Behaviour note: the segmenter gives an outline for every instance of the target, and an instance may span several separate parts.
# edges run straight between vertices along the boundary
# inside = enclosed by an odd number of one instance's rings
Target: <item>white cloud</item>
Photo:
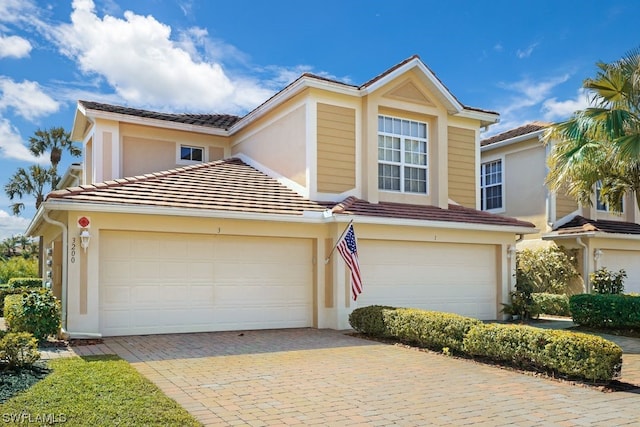
[[[546,121],[553,121],[565,119],[571,116],[576,111],[586,109],[589,105],[589,101],[587,92],[584,88],[580,88],[577,93],[575,98],[562,101],[558,101],[556,97],[545,100],[542,106],[543,116]]]
[[[0,117],[0,155],[4,158],[12,159],[43,164],[49,163],[49,158],[48,154],[36,158],[28,149],[24,143],[18,131],[7,119]]]
[[[37,13],[37,6],[28,0],[2,0],[0,3],[0,22],[10,23],[14,23],[28,20],[30,15]]]
[[[551,97],[556,87],[568,81],[570,77],[569,73],[537,81],[529,78],[525,78],[519,81],[499,84],[500,88],[512,94],[506,97],[508,103],[495,107],[495,110],[500,112],[500,123],[491,126],[481,137],[485,138],[515,128],[530,122],[543,120],[552,122],[562,117],[563,110],[573,112],[572,108],[579,105],[578,103],[572,105],[570,101],[559,102]],[[500,96],[500,92],[496,92],[496,96]],[[576,102],[580,99],[578,95]]]
[[[544,101],[550,94],[555,87],[567,81],[570,76],[567,74],[550,78],[546,80],[538,81],[533,81],[528,78],[512,83],[502,84],[501,87],[517,94],[511,97],[511,102],[498,110],[503,114],[509,114],[521,109],[534,106]]]
[[[6,36],[0,35],[0,58],[9,57],[19,58],[23,58],[28,56],[32,48],[31,43],[27,40],[21,37],[17,36]]]
[[[55,113],[58,109],[60,104],[44,92],[40,85],[36,82],[30,81],[16,82],[9,78],[4,76],[0,76],[0,111],[11,108],[19,115],[28,120],[32,121],[40,117]]]
[[[84,75],[101,75],[123,100],[130,104],[176,110],[241,112],[252,108],[272,94],[272,90],[261,86],[259,82],[247,77],[238,79],[230,77],[219,62],[206,62],[197,55],[198,48],[211,42],[207,37],[206,30],[195,28],[181,34],[181,39],[177,41],[171,40],[171,28],[150,16],[137,15],[130,11],[126,11],[123,19],[107,15],[101,18],[96,15],[94,3],[90,0],[74,0],[70,24],[65,24],[50,29],[59,49],[63,54],[76,61]],[[208,47],[209,52],[215,52],[214,48]]]
[[[11,215],[7,212],[3,210],[0,210],[0,240],[2,240],[19,234],[23,234],[30,223],[30,220],[20,217]]]
[[[519,59],[528,58],[532,54],[534,50],[539,44],[538,42],[532,44],[525,49],[524,50],[518,49],[516,53],[516,55]]]

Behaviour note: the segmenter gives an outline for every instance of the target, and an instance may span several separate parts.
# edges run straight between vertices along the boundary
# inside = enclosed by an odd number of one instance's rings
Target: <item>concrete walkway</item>
[[[73,347],[74,354],[114,353],[125,359],[206,425],[243,425],[256,426],[279,425],[382,426],[391,425],[414,426],[439,425],[509,426],[640,426],[640,394],[633,392],[604,393],[598,390],[523,374],[503,369],[423,351],[356,338],[339,331],[307,329],[277,330],[141,336],[108,338],[100,345]]]

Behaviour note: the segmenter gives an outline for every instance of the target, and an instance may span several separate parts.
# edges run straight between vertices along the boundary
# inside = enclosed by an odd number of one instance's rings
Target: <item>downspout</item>
[[[584,290],[585,293],[590,293],[590,286],[588,266],[589,264],[589,253],[587,244],[582,241],[581,237],[576,237],[576,241],[583,249],[583,270],[584,278],[583,276]]]
[[[67,324],[67,296],[68,268],[67,264],[68,258],[68,252],[67,248],[68,242],[68,231],[67,227],[64,223],[51,219],[48,215],[48,211],[44,210],[43,219],[48,223],[61,228],[62,230],[62,295],[61,293],[62,300],[61,309],[62,331],[65,332]]]

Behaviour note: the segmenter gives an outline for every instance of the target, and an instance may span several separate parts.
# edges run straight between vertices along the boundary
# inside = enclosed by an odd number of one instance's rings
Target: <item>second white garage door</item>
[[[200,235],[165,233],[103,231],[100,235],[100,314],[101,332],[104,336],[185,332],[301,327],[312,326],[312,242],[306,239]]]
[[[363,276],[364,289],[357,302],[358,307],[375,304],[450,312],[486,320],[497,319],[497,294],[496,251],[493,245],[465,245],[461,244],[367,240],[358,240],[359,257]]]
[[[609,271],[616,272],[623,268],[627,274],[627,277],[624,282],[624,293],[640,293],[640,251],[614,250],[604,249],[602,258],[600,265],[607,268]]]

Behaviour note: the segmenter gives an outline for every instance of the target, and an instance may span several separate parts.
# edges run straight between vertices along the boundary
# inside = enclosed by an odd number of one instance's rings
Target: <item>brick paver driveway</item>
[[[308,329],[185,334],[107,338],[102,346],[92,346],[94,351],[114,352],[127,360],[206,425],[373,425],[423,426],[428,425],[607,426],[640,425],[640,394],[629,392],[605,393],[592,389],[525,375],[493,367],[431,353],[359,339],[337,331]]]

